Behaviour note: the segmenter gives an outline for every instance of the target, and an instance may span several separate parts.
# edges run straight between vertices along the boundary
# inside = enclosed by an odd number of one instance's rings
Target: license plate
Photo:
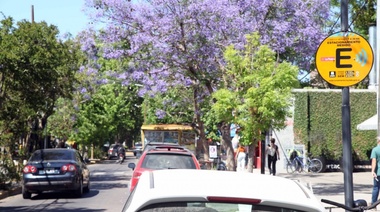
[[[40,169],[39,174],[58,174],[59,172],[59,170],[51,169],[44,169],[46,170],[41,170]]]
[[[115,153],[115,156],[117,156],[117,153]]]

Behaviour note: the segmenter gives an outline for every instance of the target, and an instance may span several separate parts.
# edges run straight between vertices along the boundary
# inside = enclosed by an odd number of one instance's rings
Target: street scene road
[[[20,194],[0,200],[0,212],[11,211],[78,211],[82,212],[89,211],[121,211],[128,196],[128,185],[132,172],[132,170],[127,167],[128,162],[135,161],[135,157],[129,155],[122,165],[114,162],[117,160],[105,160],[100,163],[92,164],[88,166],[91,172],[91,181],[90,192],[84,194],[82,198],[76,198],[70,193],[49,192],[40,194],[33,194],[31,200],[24,200]]]
[[[20,194],[8,197],[4,199],[0,200],[0,211],[89,211],[121,211],[122,208],[129,194],[128,189],[128,184],[132,174],[132,170],[127,167],[128,162],[135,162],[138,160],[130,154],[122,165],[116,164],[114,160],[105,160],[98,163],[89,165],[91,172],[91,187],[89,193],[84,194],[83,198],[76,198],[72,197],[71,193],[63,193],[51,192],[34,195],[31,200],[24,200]],[[277,176],[298,180],[308,186],[314,192],[318,199],[326,199],[338,202],[344,204],[344,175],[341,171],[320,173],[300,173],[288,174],[285,169],[279,163]],[[353,172],[353,179],[354,199],[363,199],[370,203],[372,188],[372,180],[370,172]],[[339,212],[344,210],[330,205],[324,204],[329,211]],[[253,174],[261,174],[261,169],[253,169]],[[265,168],[265,175],[270,173]]]

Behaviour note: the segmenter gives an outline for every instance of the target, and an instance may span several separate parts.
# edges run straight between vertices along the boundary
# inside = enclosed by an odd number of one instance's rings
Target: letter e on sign
[[[318,48],[315,59],[317,70],[321,77],[330,84],[341,87],[351,86],[360,82],[366,78],[371,70],[374,60],[373,51],[369,43],[361,36],[352,32],[340,32],[331,35],[323,40]]]

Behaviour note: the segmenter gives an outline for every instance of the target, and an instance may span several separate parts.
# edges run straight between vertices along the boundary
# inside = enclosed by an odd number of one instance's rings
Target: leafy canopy
[[[244,129],[241,141],[246,144],[251,144],[255,138],[260,138],[260,133],[270,129],[281,129],[285,127],[284,123],[286,117],[291,116],[289,108],[291,104],[291,88],[297,86],[298,80],[297,81],[298,68],[287,62],[280,63],[276,61],[276,56],[275,52],[265,45],[260,45],[258,33],[247,36],[247,44],[244,50],[238,50],[233,46],[229,46],[226,50],[224,55],[227,62],[226,73],[229,77],[235,79],[231,87],[221,88],[212,95],[216,99],[216,103],[212,106],[212,110],[218,121],[226,121],[230,123],[235,123]]]

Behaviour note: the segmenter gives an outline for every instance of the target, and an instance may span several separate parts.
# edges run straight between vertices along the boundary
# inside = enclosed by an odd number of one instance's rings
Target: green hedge
[[[294,98],[294,134],[295,144],[303,144],[307,147],[310,146],[310,152],[315,156],[324,155],[326,159],[337,160],[342,157],[343,146],[342,145],[342,92],[338,89],[325,90],[311,89],[293,89]],[[369,160],[371,150],[376,144],[377,130],[372,130],[361,131],[356,129],[356,126],[376,114],[377,108],[377,95],[375,90],[350,90],[351,137],[353,156],[354,160]]]

